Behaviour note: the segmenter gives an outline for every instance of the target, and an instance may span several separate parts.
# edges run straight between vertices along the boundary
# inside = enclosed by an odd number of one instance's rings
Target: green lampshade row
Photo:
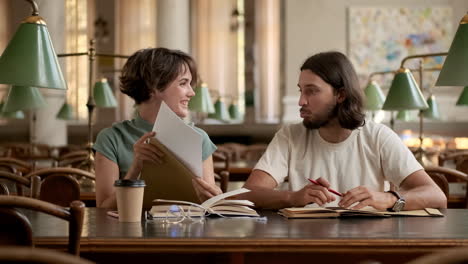
[[[393,80],[386,99],[382,109],[387,110],[399,110],[422,109],[427,109],[428,105],[421,92],[413,76],[409,70],[399,71],[395,76]]]
[[[414,120],[414,118],[410,111],[406,110],[402,110],[398,112],[397,115],[396,119],[399,120],[406,122],[408,122]]]
[[[195,96],[192,97],[189,102],[189,108],[190,110],[195,112],[210,113],[215,113],[215,111],[211,98],[208,88],[204,85],[200,86],[195,88]]]
[[[5,84],[60,89],[67,89],[65,81],[46,26],[40,24],[22,23],[11,40],[0,58],[0,83]]]
[[[468,24],[460,24],[458,29],[453,40],[447,56],[437,80],[436,86],[464,86],[468,85]]]
[[[223,100],[218,99],[215,103],[214,105],[215,111],[215,113],[209,115],[208,117],[224,121],[228,121],[230,118],[229,119],[229,114],[227,108]]]
[[[440,119],[440,115],[441,117],[438,106],[434,94],[427,99],[427,102],[429,106],[430,107],[422,112],[423,116],[423,117],[436,120]]]
[[[12,86],[9,91],[8,95],[5,102],[4,111],[7,112],[12,112],[20,110],[24,110],[41,108],[47,106],[47,105],[43,97],[39,91],[37,87],[21,86]]]
[[[365,89],[366,102],[365,103],[365,109],[369,110],[373,110],[373,111],[382,109],[385,99],[385,97],[380,87],[376,82],[373,81],[369,83]]]
[[[66,102],[65,101],[58,113],[56,117],[57,119],[66,120],[70,120],[74,119],[73,109],[71,105]]]
[[[468,86],[465,86],[462,92],[462,93],[458,99],[456,103],[456,105],[468,105]]]
[[[231,104],[228,109],[230,118],[233,120],[237,120],[241,118],[241,116],[238,105],[236,104]]]
[[[113,108],[117,107],[117,103],[111,88],[108,83],[107,81],[97,81],[94,86],[93,91],[94,99],[97,107],[108,108]]]
[[[4,118],[13,119],[24,119],[25,117],[24,113],[22,111],[8,112],[4,112],[3,110],[4,106],[4,102],[1,102],[0,105],[0,117]]]

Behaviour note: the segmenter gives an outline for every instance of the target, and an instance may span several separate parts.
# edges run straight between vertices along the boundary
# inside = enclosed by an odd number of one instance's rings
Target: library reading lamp
[[[215,111],[208,88],[206,83],[202,82],[200,85],[195,88],[195,96],[192,97],[189,102],[189,109],[194,112],[196,116],[196,123],[203,123],[204,119],[206,118],[207,114],[215,113]]]
[[[5,112],[18,110],[39,108],[45,105],[44,100],[40,100],[40,94],[35,87],[65,90],[67,87],[53,47],[45,21],[39,15],[37,4],[32,0],[26,0],[32,6],[32,15],[24,19],[5,49],[0,59],[0,83],[12,85],[9,93],[9,97],[5,103],[4,108]],[[33,122],[32,126],[34,126],[35,116],[33,111]]]
[[[92,122],[94,109],[97,107],[116,107],[117,104],[110,87],[106,79],[102,79],[93,86],[94,76],[94,62],[97,56],[98,57],[119,58],[126,59],[130,57],[126,55],[97,53],[94,47],[95,41],[96,40],[92,39],[88,51],[75,53],[65,53],[56,55],[59,57],[88,56],[89,66],[89,73],[88,100],[86,105],[88,110],[88,143],[87,141],[88,158],[79,166],[83,168],[88,168],[89,171],[93,170],[94,155],[92,150],[93,140],[93,126]]]

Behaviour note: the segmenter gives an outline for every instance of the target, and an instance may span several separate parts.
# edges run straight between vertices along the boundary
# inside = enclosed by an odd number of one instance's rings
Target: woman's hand
[[[201,178],[197,177],[196,177],[192,180],[194,188],[201,202],[202,202],[214,196],[218,195],[222,193],[221,189],[215,184],[213,184],[209,183]]]
[[[147,161],[155,163],[162,163],[163,161],[162,159],[165,154],[161,151],[154,145],[147,143],[147,140],[156,135],[155,131],[146,133],[135,142],[133,146],[134,157],[132,165],[136,171],[141,171],[144,161]]]

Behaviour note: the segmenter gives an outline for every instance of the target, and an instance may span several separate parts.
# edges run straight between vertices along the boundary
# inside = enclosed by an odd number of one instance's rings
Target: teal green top
[[[124,177],[132,164],[133,158],[133,144],[144,134],[153,130],[153,124],[143,120],[138,114],[136,118],[113,124],[112,127],[106,128],[100,131],[96,139],[93,149],[118,165],[120,178]],[[211,141],[206,132],[199,128],[193,126],[194,130],[202,135],[202,161],[206,160],[216,149],[216,145]]]

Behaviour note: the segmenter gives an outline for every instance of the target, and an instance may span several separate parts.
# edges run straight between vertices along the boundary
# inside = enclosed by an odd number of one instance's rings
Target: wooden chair
[[[468,150],[464,151],[450,152],[442,153],[439,157],[439,166],[444,166],[447,160],[448,161],[453,161],[455,164],[455,169],[463,172],[468,174]]]
[[[29,173],[33,170],[34,170],[34,164],[18,159],[9,157],[1,157],[0,160],[0,171],[6,171],[14,173],[20,173],[23,175],[25,175]]]
[[[74,255],[79,255],[80,247],[81,234],[83,226],[84,212],[84,203],[80,201],[73,201],[67,208],[43,201],[26,197],[0,195],[0,236],[1,240],[0,243],[10,245],[14,242],[18,242],[20,234],[27,235],[22,240],[32,244],[32,228],[30,223],[27,219],[17,208],[27,209],[36,211],[60,218],[69,222],[69,233],[68,238],[69,242],[68,247],[68,252]],[[13,240],[6,238],[13,234],[15,239]]]
[[[52,152],[52,148],[45,144],[35,144],[31,145],[30,143],[10,143],[6,144],[3,144],[3,146],[7,151],[7,156],[10,157],[26,160],[44,159],[48,159],[53,158]]]
[[[268,146],[268,144],[254,144],[252,145],[248,145],[241,157],[242,158],[245,160],[250,161],[258,161],[262,156],[266,150]]]
[[[437,166],[426,166],[424,169],[428,174],[438,185],[442,190],[446,196],[449,201],[450,197],[449,182],[454,182],[465,183],[468,188],[468,175],[460,171],[448,168]],[[468,190],[461,202],[464,208],[468,208]],[[449,203],[449,207],[451,207],[450,205]]]
[[[11,193],[9,185],[5,184],[5,181],[11,183],[10,186],[15,186],[16,191],[16,195],[21,196],[25,195],[24,188],[25,187],[29,189],[29,197],[35,198],[39,198],[39,192],[40,180],[39,176],[34,176],[30,178],[26,178],[16,174],[10,172],[0,171],[0,179],[5,180],[2,183],[2,190],[0,190],[0,194],[7,195]]]
[[[72,255],[66,253],[48,249],[39,248],[12,246],[0,248],[0,263],[24,263],[47,264],[90,264],[95,263],[85,259]]]
[[[227,153],[217,150],[212,154],[214,164],[215,180],[220,182],[220,187],[223,192],[227,192],[229,180],[229,158]]]
[[[468,247],[457,247],[455,248],[447,249],[437,252],[419,257],[411,261],[405,264],[464,264],[468,263]]]
[[[218,145],[218,149],[219,149],[225,152],[229,153],[229,157],[230,161],[237,161],[241,160],[242,153],[246,150],[246,145],[238,143],[226,143]]]
[[[38,175],[42,180],[40,186],[39,199],[59,205],[66,206],[73,200],[80,200],[80,186],[78,179],[82,177],[95,180],[94,174],[90,173],[90,172],[74,168],[54,167],[56,168],[48,168],[36,170],[24,177],[29,178]]]

